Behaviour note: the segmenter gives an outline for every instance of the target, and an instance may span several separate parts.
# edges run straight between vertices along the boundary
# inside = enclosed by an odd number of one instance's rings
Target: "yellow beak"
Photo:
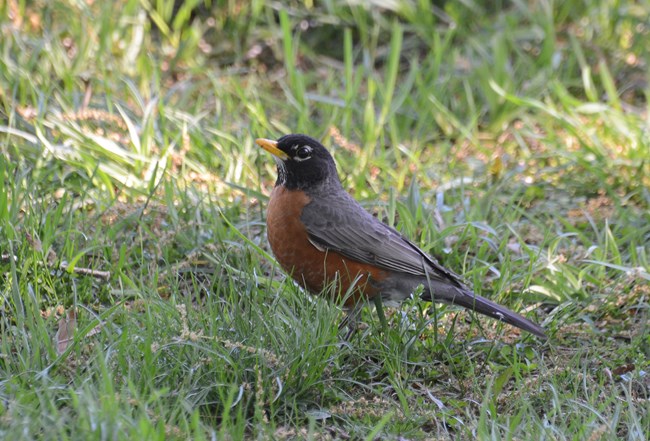
[[[267,151],[279,158],[283,160],[289,159],[288,155],[277,147],[277,142],[269,139],[260,138],[256,139],[255,143]]]

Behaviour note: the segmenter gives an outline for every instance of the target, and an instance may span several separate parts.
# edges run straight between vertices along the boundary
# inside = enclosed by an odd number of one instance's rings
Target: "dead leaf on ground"
[[[76,312],[74,308],[69,310],[67,314],[60,318],[58,332],[55,335],[55,342],[58,356],[65,352],[70,345],[74,340],[74,333],[76,326]]]
[[[30,233],[26,231],[25,236],[26,240],[31,247],[36,251],[38,252],[42,252],[42,244],[39,238],[31,235]]]

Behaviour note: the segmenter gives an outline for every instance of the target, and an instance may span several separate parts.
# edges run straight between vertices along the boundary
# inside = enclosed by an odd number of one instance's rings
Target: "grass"
[[[0,241],[2,282],[0,330],[0,437],[4,439],[467,439],[646,440],[650,431],[650,335],[649,331],[650,149],[648,110],[648,3],[644,1],[561,2],[374,2],[373,7],[345,2],[186,2],[176,9],[171,1],[122,0],[118,2],[10,1],[0,4]],[[337,305],[307,296],[284,276],[271,256],[265,236],[264,211],[275,176],[274,163],[253,144],[256,137],[273,137],[299,131],[322,139],[335,155],[345,186],[363,204],[463,276],[480,293],[540,321],[551,337],[544,343],[498,323],[451,308],[411,301],[388,312],[389,328],[384,332],[370,307],[362,315],[365,327],[347,342],[338,326],[344,315]]]

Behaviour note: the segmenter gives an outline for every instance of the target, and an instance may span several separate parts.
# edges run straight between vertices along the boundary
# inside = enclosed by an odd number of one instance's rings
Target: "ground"
[[[650,138],[648,130],[649,5],[648,1],[484,2],[422,1],[325,2],[201,1],[8,1],[0,4],[0,266],[2,277],[0,330],[0,439],[452,439],[647,440],[650,432],[650,264]],[[276,175],[273,160],[253,143],[256,137],[275,138],[290,132],[306,133],[323,141],[335,157],[345,187],[371,212],[396,228],[464,278],[477,292],[539,321],[549,333],[547,342],[459,309],[413,300],[387,311],[389,328],[383,329],[372,307],[363,311],[360,330],[346,341],[340,305],[306,295],[277,267],[265,238],[264,210]]]

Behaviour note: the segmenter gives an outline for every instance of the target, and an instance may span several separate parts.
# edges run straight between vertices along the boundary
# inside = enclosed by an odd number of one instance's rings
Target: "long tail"
[[[543,339],[547,338],[543,328],[537,324],[508,309],[474,293],[470,290],[457,287],[445,284],[436,283],[432,283],[434,295],[430,295],[427,291],[423,297],[425,300],[443,302],[461,306],[468,309],[501,321],[531,333]]]

